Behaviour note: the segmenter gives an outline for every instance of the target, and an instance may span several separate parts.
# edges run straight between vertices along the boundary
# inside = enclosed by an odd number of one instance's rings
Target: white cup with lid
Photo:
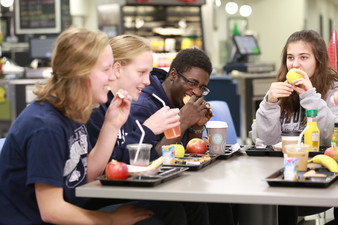
[[[209,139],[209,150],[210,154],[219,155],[224,154],[226,143],[226,137],[228,125],[226,122],[222,121],[208,121],[206,125],[207,130]]]

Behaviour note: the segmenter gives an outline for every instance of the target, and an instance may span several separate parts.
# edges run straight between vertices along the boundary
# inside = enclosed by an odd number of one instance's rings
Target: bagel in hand
[[[190,100],[191,96],[187,95],[185,97],[184,95],[183,102],[184,104],[188,104],[186,103]]]

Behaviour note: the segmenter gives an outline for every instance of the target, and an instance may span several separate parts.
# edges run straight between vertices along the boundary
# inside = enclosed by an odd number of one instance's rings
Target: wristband
[[[190,133],[198,134],[202,134],[205,129],[204,125],[202,128],[203,129],[196,130],[190,127],[188,130]]]

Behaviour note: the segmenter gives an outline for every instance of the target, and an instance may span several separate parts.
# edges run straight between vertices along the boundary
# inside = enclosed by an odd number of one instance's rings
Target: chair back
[[[0,153],[1,155],[1,151],[5,141],[5,138],[0,138]]]
[[[215,116],[210,119],[212,121],[225,121],[228,125],[227,131],[226,142],[227,145],[231,145],[237,143],[237,136],[234,124],[228,105],[225,101],[213,100],[207,102],[210,103],[210,106],[213,111],[214,115]]]

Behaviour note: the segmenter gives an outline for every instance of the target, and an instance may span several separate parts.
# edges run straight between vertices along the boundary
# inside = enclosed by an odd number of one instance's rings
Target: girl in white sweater
[[[290,131],[295,130],[302,131],[306,126],[306,119],[305,110],[314,109],[318,110],[317,122],[320,130],[320,145],[325,146],[329,146],[332,132],[333,132],[335,119],[338,114],[338,107],[331,103],[330,99],[338,89],[338,73],[328,66],[328,55],[327,48],[324,41],[318,33],[312,30],[302,30],[292,34],[288,39],[282,53],[282,59],[280,68],[277,74],[276,82],[272,83],[269,90],[261,103],[256,113],[256,119],[252,126],[252,137],[254,142],[258,138],[264,141],[265,144],[270,145],[276,144],[281,141],[281,135],[282,131]],[[291,68],[295,68],[297,73],[300,73],[303,77],[296,80],[291,85],[286,79],[286,74]]]

